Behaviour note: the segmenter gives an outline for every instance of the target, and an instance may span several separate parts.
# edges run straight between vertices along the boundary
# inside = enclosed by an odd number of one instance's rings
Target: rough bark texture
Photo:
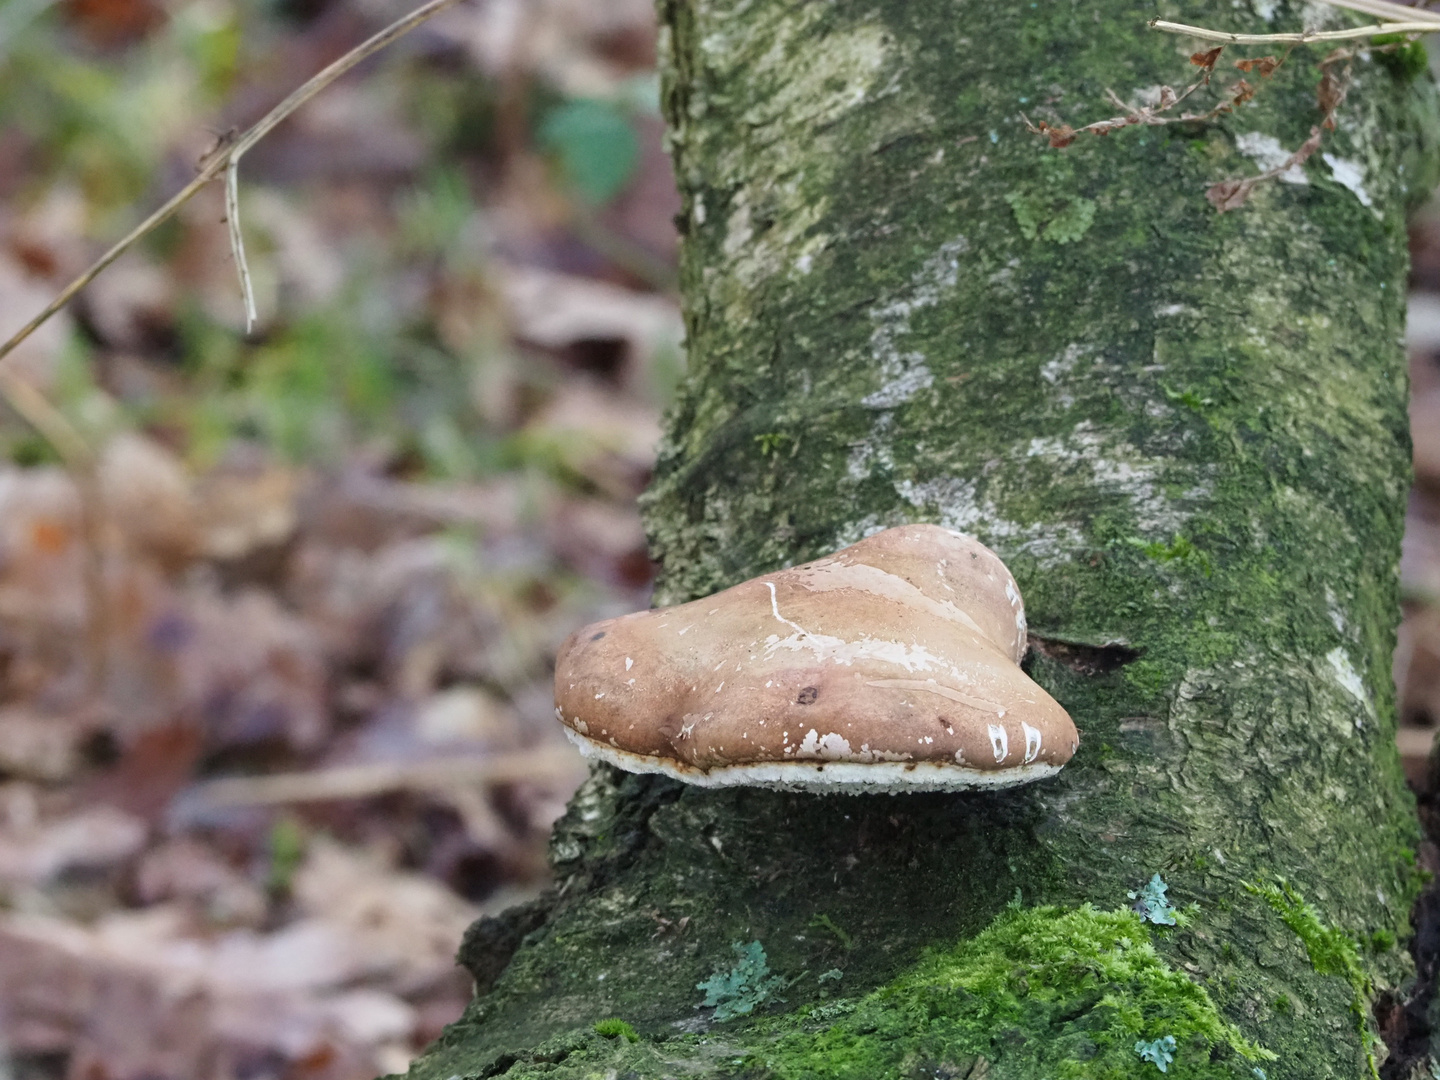
[[[1057,151],[1025,132],[1017,114],[1078,124],[1113,113],[1105,89],[1127,98],[1191,80],[1190,43],[1147,30],[1145,20],[1182,12],[1131,0],[662,0],[665,102],[685,205],[683,275],[691,370],[645,511],[664,574],[658,602],[684,601],[906,521],[936,521],[976,535],[1008,561],[1028,601],[1034,677],[1068,708],[1083,734],[1079,754],[1057,779],[1002,794],[853,797],[697,789],[598,769],[576,798],[552,841],[559,890],[539,906],[477,930],[465,955],[486,983],[468,1013],[411,1071],[416,1080],[462,1076],[1157,1076],[1130,1041],[1177,1036],[1170,1076],[1362,1077],[1371,1071],[1367,997],[1405,980],[1417,826],[1394,751],[1390,659],[1398,614],[1397,561],[1409,462],[1401,340],[1405,278],[1403,203],[1429,172],[1431,92],[1393,60],[1361,57],[1338,125],[1299,183],[1269,182],[1240,210],[1218,215],[1202,196],[1212,182],[1254,173],[1255,132],[1295,148],[1317,122],[1318,50],[1299,50],[1253,102],[1217,122],[1133,129]],[[696,987],[757,941],[784,988],[750,975],[755,1014],[718,1023]],[[1158,871],[1190,925],[1161,928],[1119,908]],[[1215,0],[1183,8],[1187,21],[1262,30],[1262,15]],[[1105,966],[1149,937],[1158,951],[1127,976]],[[1299,8],[1280,5],[1268,26],[1298,27]],[[996,957],[1017,958],[993,985],[980,977]],[[494,955],[523,941],[502,973]],[[1238,78],[1227,56],[1216,81]]]

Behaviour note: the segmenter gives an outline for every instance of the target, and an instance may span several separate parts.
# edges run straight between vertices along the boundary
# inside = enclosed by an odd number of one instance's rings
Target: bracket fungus
[[[614,618],[585,627],[563,643],[556,666],[556,716],[581,752],[630,771],[663,773],[702,786],[744,785],[840,792],[948,790],[1007,787],[1053,775],[1070,759],[1079,741],[1069,715],[1019,668],[1028,640],[1018,586],[998,556],[970,536],[932,525],[911,525],[885,530],[825,558],[750,580],[698,601]]]

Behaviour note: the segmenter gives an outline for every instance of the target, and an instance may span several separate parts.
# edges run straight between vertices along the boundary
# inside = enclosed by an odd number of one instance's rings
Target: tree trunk
[[[1397,560],[1409,471],[1402,336],[1406,267],[1403,206],[1431,166],[1431,90],[1399,57],[1359,56],[1338,125],[1298,178],[1262,184],[1244,208],[1217,214],[1203,194],[1215,181],[1254,174],[1268,139],[1294,149],[1318,122],[1319,48],[1300,48],[1249,104],[1214,121],[1135,127],[1056,150],[1025,130],[1019,115],[1077,125],[1118,112],[1105,91],[1133,101],[1196,78],[1191,41],[1148,30],[1145,20],[1176,11],[1132,0],[661,0],[664,97],[684,205],[683,283],[691,369],[645,506],[665,604],[690,599],[908,521],[934,521],[977,536],[1008,562],[1027,600],[1033,676],[1070,711],[1082,733],[1079,753],[1057,778],[1001,793],[853,797],[695,788],[597,767],[557,828],[551,849],[559,886],[546,900],[473,927],[462,954],[481,986],[472,1008],[411,1071],[416,1079],[482,1076],[1086,1077],[1159,1075],[1153,1058],[1171,1053],[1170,1076],[1364,1077],[1374,1071],[1373,996],[1405,981],[1418,830],[1396,757],[1390,663],[1398,612]],[[1187,5],[1186,19],[1233,30],[1297,29],[1298,5],[1281,5],[1272,22],[1227,2]],[[1182,915],[1173,929],[1161,898],[1142,889],[1158,872]],[[718,972],[734,976],[718,993],[721,1020],[696,986]],[[1217,89],[1238,80],[1232,48],[1215,69]],[[771,975],[736,959],[757,941]],[[1198,112],[1227,95],[1200,91]]]

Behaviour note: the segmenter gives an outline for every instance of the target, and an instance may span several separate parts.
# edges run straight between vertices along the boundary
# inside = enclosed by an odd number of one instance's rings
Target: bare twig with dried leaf
[[[1206,122],[1230,111],[1254,97],[1257,89],[1243,78],[1229,89],[1227,99],[1204,113],[1187,112],[1176,115],[1167,114],[1211,82],[1216,64],[1223,52],[1223,46],[1191,55],[1190,62],[1202,70],[1201,77],[1178,93],[1170,86],[1161,86],[1156,104],[1139,107],[1128,105],[1112,90],[1105,91],[1109,100],[1123,111],[1119,114],[1075,129],[1065,124],[1051,125],[1043,120],[1034,124],[1022,113],[1022,119],[1031,133],[1045,135],[1053,148],[1065,148],[1081,135],[1089,134],[1102,136],[1129,126],[1158,126],[1184,122]],[[1239,61],[1236,66],[1246,73],[1254,72],[1262,77],[1268,77],[1284,63],[1286,57],[1277,58],[1269,56]]]
[[[1335,130],[1335,113],[1346,98],[1351,82],[1352,70],[1349,62],[1354,56],[1353,50],[1335,50],[1321,64],[1322,78],[1317,90],[1317,102],[1323,113],[1321,124],[1312,128],[1309,137],[1281,163],[1252,177],[1226,179],[1211,186],[1206,192],[1206,199],[1221,213],[1243,206],[1256,187],[1304,164],[1321,146],[1325,132]],[[1335,67],[1343,63],[1343,67],[1337,75]]]
[[[1227,43],[1282,42],[1291,45],[1281,57],[1267,56],[1237,60],[1234,65],[1243,73],[1267,79],[1284,64],[1298,45],[1318,41],[1368,36],[1350,32],[1256,35],[1236,35],[1205,31],[1194,36],[1225,42],[1209,50],[1191,54],[1190,61],[1205,73],[1180,95],[1168,86],[1162,87],[1156,105],[1138,108],[1127,105],[1112,91],[1106,91],[1110,100],[1126,111],[1119,115],[1075,129],[1067,125],[1038,124],[1021,114],[1029,132],[1045,136],[1053,149],[1068,146],[1081,134],[1106,135],[1115,130],[1134,125],[1155,126],[1180,122],[1206,122],[1232,111],[1255,97],[1259,87],[1242,78],[1228,90],[1229,98],[1203,114],[1189,113],[1166,115],[1197,90],[1208,84]],[[1206,190],[1206,199],[1221,213],[1242,207],[1256,188],[1304,164],[1320,147],[1325,132],[1335,129],[1335,116],[1351,84],[1354,49],[1336,49],[1319,63],[1323,75],[1317,89],[1317,105],[1322,113],[1321,123],[1313,128],[1308,138],[1281,163],[1252,177],[1232,178],[1216,183]],[[1398,6],[1375,0],[1325,0],[1341,6],[1376,14],[1388,14]],[[1196,28],[1154,20],[1151,27],[1185,33]],[[1440,29],[1440,15],[1425,14],[1428,20],[1419,25],[1424,33]],[[1395,33],[1398,24],[1386,24],[1382,32]],[[1397,47],[1392,44],[1380,47],[1384,52]]]

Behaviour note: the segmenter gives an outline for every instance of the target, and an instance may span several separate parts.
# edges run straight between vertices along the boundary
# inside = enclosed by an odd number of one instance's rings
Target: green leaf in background
[[[556,156],[567,180],[589,204],[600,205],[614,197],[630,179],[638,162],[639,146],[635,133],[625,115],[607,102],[591,99],[578,99],[557,107],[546,116],[538,132],[540,145]]]

